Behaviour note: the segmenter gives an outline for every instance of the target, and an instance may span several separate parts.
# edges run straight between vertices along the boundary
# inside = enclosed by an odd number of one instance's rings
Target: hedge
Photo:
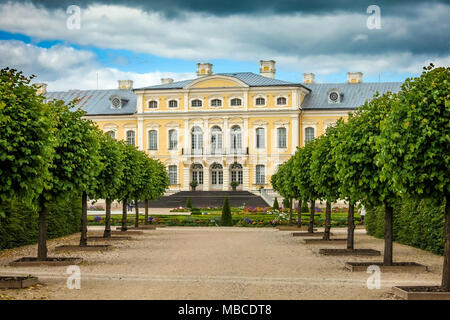
[[[14,248],[19,246],[37,243],[38,239],[38,209],[31,206],[27,206],[20,202],[16,201],[5,205],[4,206],[8,215],[4,218],[0,218],[0,249]],[[48,219],[47,235],[49,239],[60,237],[75,233],[80,231],[81,207],[81,197],[77,195],[73,195],[66,200],[61,200],[50,205]]]
[[[442,255],[444,251],[444,204],[437,204],[428,199],[418,200],[409,198],[399,201],[394,207],[394,231],[393,233],[394,241],[422,249],[433,253]],[[365,226],[368,234],[380,238],[384,238],[384,206],[368,208],[365,218]]]

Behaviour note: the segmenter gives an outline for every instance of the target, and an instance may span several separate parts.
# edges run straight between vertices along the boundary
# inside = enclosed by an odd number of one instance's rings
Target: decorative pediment
[[[180,127],[180,124],[172,121],[170,122],[165,125],[167,129],[168,128],[176,128]]]
[[[185,89],[204,88],[212,88],[235,87],[248,87],[248,85],[241,81],[235,78],[222,75],[213,75],[199,78],[193,81],[186,86]]]
[[[266,121],[258,120],[259,121],[255,121],[251,124],[253,124],[253,126],[267,126],[268,123]]]

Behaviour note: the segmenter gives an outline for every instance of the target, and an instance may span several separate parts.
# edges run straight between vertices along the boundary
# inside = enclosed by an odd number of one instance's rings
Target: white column
[[[189,150],[189,143],[190,139],[189,128],[189,121],[190,120],[186,119],[184,121],[184,132],[183,137],[184,153],[187,154]]]
[[[184,166],[183,163],[180,163],[180,165],[183,165],[183,185],[181,189],[183,191],[189,191],[190,189],[190,166]]]
[[[137,131],[137,142],[138,148],[139,150],[143,150],[143,143],[144,133],[143,118],[138,118]]]
[[[188,111],[189,100],[189,96],[187,91],[184,95],[184,111],[188,112],[186,111]]]
[[[224,166],[223,169],[223,189],[224,191],[228,191],[230,188],[230,181],[229,174],[230,168],[227,162],[227,166]]]
[[[223,133],[223,144],[222,148],[228,155],[230,147],[229,144],[229,135],[228,122],[228,118],[224,118]]]
[[[138,93],[137,96],[137,110],[136,108],[137,114],[139,114],[143,113],[143,93]]]
[[[295,153],[297,145],[298,147],[299,145],[299,121],[298,116],[296,116],[292,118],[292,145],[291,152],[292,154]]]
[[[209,166],[207,165],[205,165],[203,169],[203,191],[209,191],[210,187],[210,183],[209,181],[210,177],[209,172]]]
[[[244,118],[244,125],[242,139],[243,139],[242,143],[243,151],[246,152],[246,151],[249,146],[249,142],[250,136],[248,122],[248,118]]]
[[[248,91],[244,91],[244,101],[243,105],[245,110],[248,110]]]
[[[247,166],[251,165],[249,163],[245,166],[243,166],[243,186],[242,186],[244,191],[249,191],[250,189],[250,183],[249,178],[250,180],[249,173],[249,167]]]
[[[209,152],[210,149],[209,138],[210,140],[209,124],[208,118],[205,118],[203,121],[203,153]]]

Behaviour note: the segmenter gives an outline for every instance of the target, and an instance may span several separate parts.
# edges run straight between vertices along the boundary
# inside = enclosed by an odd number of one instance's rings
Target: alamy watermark
[[[67,29],[72,30],[79,30],[81,27],[81,9],[79,6],[75,5],[71,5],[66,9],[66,14],[69,15],[66,21],[66,23]]]
[[[376,29],[381,29],[381,10],[379,6],[377,5],[371,5],[366,9],[367,14],[371,14],[370,15],[367,19],[366,24],[367,28],[371,30]]]
[[[77,289],[75,290],[80,290],[81,288],[81,270],[79,266],[76,265],[72,265],[67,267],[66,272],[69,276],[66,283],[68,289],[72,290]]]
[[[381,287],[381,271],[379,266],[377,265],[369,265],[367,269],[367,274],[371,274],[367,280],[366,283],[368,289],[371,290],[376,289],[380,289]]]

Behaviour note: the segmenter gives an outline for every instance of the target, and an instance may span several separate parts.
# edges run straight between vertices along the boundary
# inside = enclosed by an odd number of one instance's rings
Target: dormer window
[[[202,107],[202,100],[198,99],[193,100],[191,102],[191,106],[194,107]]]
[[[178,106],[178,101],[176,100],[170,100],[169,103],[169,108],[177,108]]]
[[[242,104],[242,100],[238,98],[234,98],[232,99],[231,100],[231,106],[241,106]]]
[[[118,96],[112,96],[110,97],[111,107],[113,109],[120,109],[122,106],[122,99]]]
[[[261,97],[257,97],[259,98],[256,98],[255,103],[257,106],[264,106],[265,104],[265,98]]]
[[[219,107],[222,106],[222,100],[218,99],[212,99],[211,102],[211,106],[215,107]]]
[[[284,97],[278,97],[277,100],[277,105],[286,105],[287,103],[287,99]]]
[[[158,102],[156,100],[152,100],[148,102],[148,108],[157,108],[158,106]]]
[[[343,94],[338,91],[337,89],[334,89],[328,92],[328,103],[340,103],[342,100]]]

